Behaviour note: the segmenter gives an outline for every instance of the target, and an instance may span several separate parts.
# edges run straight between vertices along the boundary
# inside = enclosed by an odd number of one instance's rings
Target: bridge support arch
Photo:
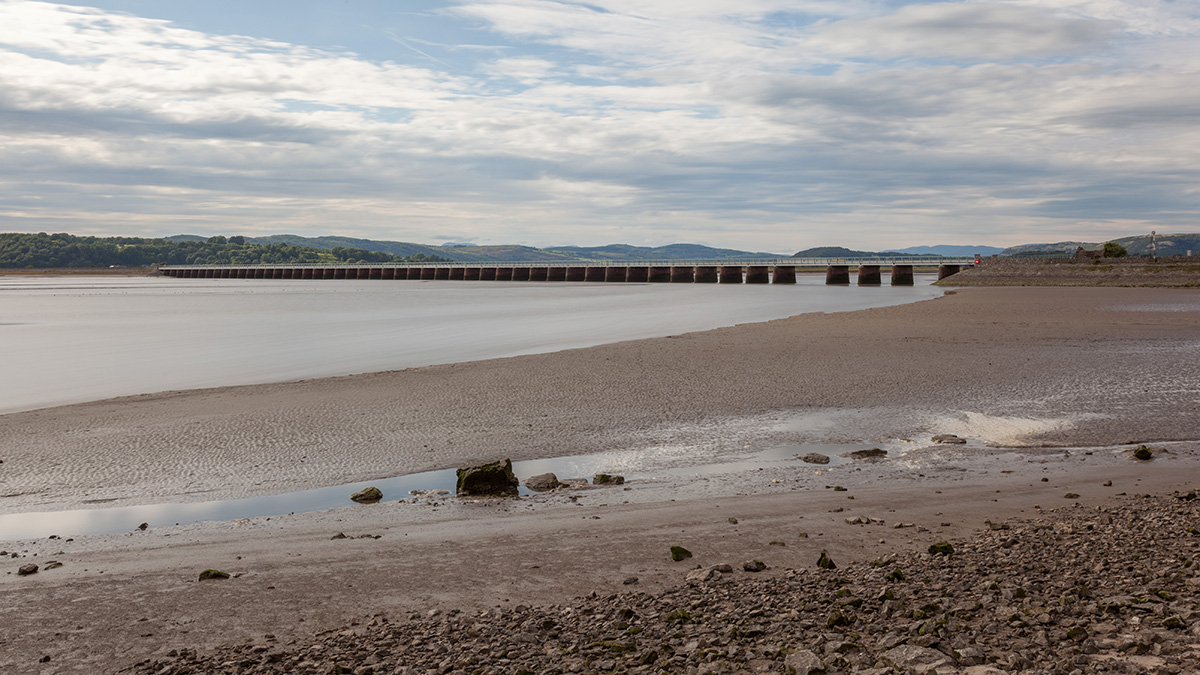
[[[626,281],[628,272],[627,267],[613,266],[604,269],[604,281],[611,283],[622,283]]]
[[[647,281],[651,283],[667,283],[671,281],[671,267],[655,266],[649,268],[647,276]]]
[[[879,265],[859,265],[857,284],[861,286],[870,285],[881,285],[881,274]]]
[[[826,276],[826,285],[848,285],[850,281],[849,265],[831,265],[827,267]]]
[[[778,265],[773,268],[772,281],[773,284],[795,284],[797,280],[796,277],[796,267],[788,265],[784,266]]]
[[[938,279],[939,281],[955,274],[961,271],[961,265],[945,264],[943,265],[939,265],[938,272]]]
[[[747,266],[746,273],[745,283],[750,284],[764,284],[769,283],[769,268],[766,266],[759,266]]]
[[[719,270],[719,283],[726,284],[742,284],[742,266],[722,266]]]
[[[891,285],[895,286],[908,285],[910,286],[914,284],[913,265],[893,265],[891,273]]]
[[[695,268],[690,266],[677,266],[671,268],[671,276],[670,281],[673,283],[693,283],[695,280]]]

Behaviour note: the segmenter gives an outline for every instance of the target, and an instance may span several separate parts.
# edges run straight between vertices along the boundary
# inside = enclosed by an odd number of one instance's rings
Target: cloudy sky
[[[871,249],[942,243],[1004,245],[1077,239],[1095,242],[1129,234],[1200,231],[1200,4],[1192,0],[1031,0],[915,3],[836,0],[83,0],[71,3],[0,0],[0,231],[152,236],[175,234],[335,234],[402,241],[596,245],[689,242],[784,253],[819,244]]]

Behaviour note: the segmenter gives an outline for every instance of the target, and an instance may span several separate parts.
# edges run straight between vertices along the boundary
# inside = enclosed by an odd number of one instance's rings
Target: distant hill
[[[1000,256],[1022,257],[1055,256],[1072,255],[1080,246],[1086,250],[1097,250],[1103,247],[1104,243],[1111,241],[1119,244],[1127,250],[1130,256],[1151,256],[1151,235],[1139,235],[1098,242],[1084,242],[1074,241],[1020,245],[1003,249]],[[1180,255],[1187,255],[1189,250],[1194,255],[1200,256],[1200,233],[1188,234],[1159,234],[1156,238],[1157,256],[1166,257]]]
[[[915,246],[893,250],[898,253],[919,255],[928,254],[952,257],[971,256],[977,254],[984,256],[988,256],[1001,253],[1004,249],[999,247],[987,246],[932,245],[934,246]]]
[[[790,257],[809,258],[863,258],[876,256],[877,254],[873,252],[859,251],[836,246],[825,246],[805,249],[797,252]]]
[[[545,249],[586,260],[710,260],[731,258],[750,259],[760,258],[765,259],[787,257],[781,254],[765,252],[751,252],[733,249],[716,248],[695,244],[674,244],[658,247],[641,247],[629,245],[615,244],[598,247],[556,246]]]
[[[717,248],[694,244],[675,244],[658,247],[643,247],[619,244],[595,247],[559,246],[540,248],[516,245],[479,245],[455,242],[437,246],[382,240],[374,240],[335,236],[309,237],[287,234],[245,238],[247,242],[259,244],[282,244],[328,250],[338,247],[374,251],[407,257],[419,255],[439,257],[460,262],[581,262],[615,260],[669,260],[742,258],[746,259],[787,257],[781,254]],[[193,235],[177,235],[168,240],[206,242],[206,238]]]

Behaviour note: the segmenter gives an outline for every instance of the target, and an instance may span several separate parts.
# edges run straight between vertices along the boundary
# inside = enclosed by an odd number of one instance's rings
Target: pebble
[[[708,583],[679,583],[653,592],[600,592],[544,607],[498,607],[483,614],[450,609],[298,637],[287,644],[235,643],[207,650],[183,649],[144,661],[124,671],[138,675],[206,675],[227,672],[311,675],[338,672],[395,674],[494,672],[578,673],[599,672],[716,674],[766,672],[891,674],[910,673],[962,673],[972,675],[1031,672],[1089,675],[1114,672],[1193,672],[1200,622],[1200,574],[1196,538],[1186,528],[1200,521],[1200,499],[1177,495],[1114,499],[1106,512],[1069,508],[1006,521],[1004,529],[983,528],[970,538],[953,541],[953,555],[929,555],[927,542],[893,550],[873,562],[845,562],[834,572],[817,568],[777,569],[770,575],[706,568]]]

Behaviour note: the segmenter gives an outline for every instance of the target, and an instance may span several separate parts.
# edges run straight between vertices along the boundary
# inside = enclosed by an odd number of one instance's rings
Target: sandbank
[[[452,499],[394,502],[244,522],[157,528],[103,536],[0,542],[19,556],[1,576],[0,662],[35,672],[109,672],[166,650],[310,633],[374,613],[434,607],[550,602],[573,594],[618,592],[631,575],[646,592],[680,583],[685,571],[664,553],[675,542],[701,553],[705,564],[761,556],[775,568],[811,566],[820,548],[854,560],[967,534],[992,520],[1063,504],[1064,493],[1079,493],[1081,508],[1100,505],[1120,492],[1180,490],[1196,483],[1200,363],[1200,293],[1189,289],[973,288],[912,305],[790,319],[558,353],[350,377],[134,397],[0,416],[1,513],[65,510],[97,499],[113,505],[262,494],[417,472],[502,456],[524,459],[656,448],[678,449],[680,468],[694,456],[718,456],[781,443],[860,442],[889,448],[889,460],[823,468],[806,465],[691,477],[499,502],[463,503]],[[922,525],[883,533],[843,524],[854,512]],[[241,575],[226,585],[199,584],[195,574],[210,567]],[[955,433],[972,441],[966,449],[932,445],[930,435]],[[18,578],[19,564],[58,560],[64,567]],[[1152,463],[1129,459],[1130,443],[1147,443],[1160,452]]]

